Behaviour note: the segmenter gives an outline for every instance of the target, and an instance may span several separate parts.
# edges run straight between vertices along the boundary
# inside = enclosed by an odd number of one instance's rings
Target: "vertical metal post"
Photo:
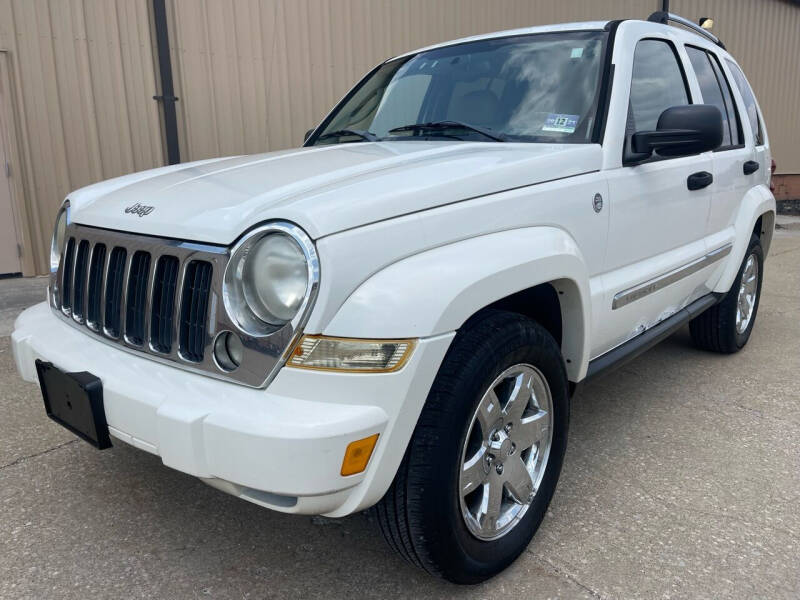
[[[180,162],[180,155],[177,124],[176,109],[175,104],[178,100],[174,93],[165,0],[153,0],[153,5],[156,37],[161,85],[161,95],[152,97],[162,102],[163,106],[164,124],[168,164],[172,165]]]
[[[667,12],[669,12],[669,0],[662,0],[662,11]]]

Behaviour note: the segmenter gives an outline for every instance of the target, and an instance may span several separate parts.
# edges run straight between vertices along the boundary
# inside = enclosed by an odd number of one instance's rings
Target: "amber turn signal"
[[[373,435],[350,443],[347,447],[344,457],[341,470],[341,475],[346,476],[353,475],[364,471],[368,463],[378,438],[379,434]]]

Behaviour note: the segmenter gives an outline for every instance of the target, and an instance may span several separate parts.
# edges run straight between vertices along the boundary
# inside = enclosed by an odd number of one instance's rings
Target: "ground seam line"
[[[564,578],[587,592],[594,598],[604,600],[605,597],[599,592],[584,584],[566,570],[558,566],[549,559],[543,556],[541,556],[529,550],[526,551],[530,554],[545,563],[546,565],[558,575]]]
[[[34,454],[20,457],[9,463],[4,465],[0,466],[0,471],[10,467],[17,465],[30,459],[45,455],[71,444],[81,441],[78,439],[74,439]]]

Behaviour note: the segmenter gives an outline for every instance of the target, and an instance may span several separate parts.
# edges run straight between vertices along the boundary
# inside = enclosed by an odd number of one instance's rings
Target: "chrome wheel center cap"
[[[510,437],[502,430],[495,432],[489,441],[489,450],[494,457],[496,462],[501,462],[513,453],[512,449],[514,445]]]

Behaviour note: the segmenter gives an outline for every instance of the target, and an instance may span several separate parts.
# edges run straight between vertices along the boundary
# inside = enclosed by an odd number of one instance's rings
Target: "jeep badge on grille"
[[[135,214],[139,216],[139,217],[143,217],[149,214],[154,210],[155,206],[148,206],[137,203],[133,205],[125,208],[124,212],[127,214]]]

